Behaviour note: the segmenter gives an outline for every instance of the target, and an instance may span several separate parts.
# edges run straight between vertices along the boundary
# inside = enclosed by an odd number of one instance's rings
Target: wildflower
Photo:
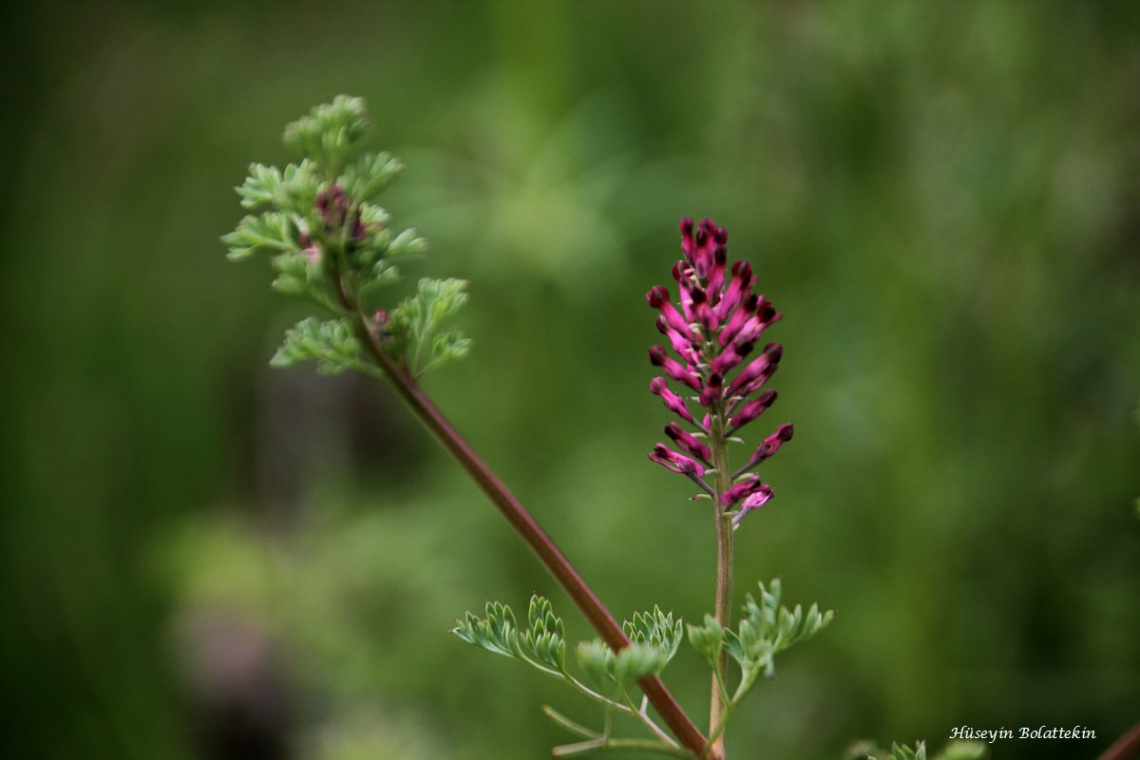
[[[757,282],[750,264],[741,260],[727,267],[727,232],[706,218],[698,225],[688,218],[681,221],[683,258],[671,269],[680,294],[676,305],[668,288],[655,285],[646,295],[648,305],[659,312],[655,325],[668,340],[673,355],[663,346],[653,346],[649,351],[650,362],[665,374],[649,383],[651,392],[661,397],[666,407],[696,431],[691,433],[673,421],[664,430],[677,450],[659,442],[648,458],[699,483],[727,511],[733,511],[733,526],[737,525],[744,515],[763,506],[774,494],[752,470],[792,438],[793,426],[785,423],[763,441],[743,468],[730,477],[717,472],[713,462],[727,460],[727,438],[758,418],[777,399],[776,391],[763,389],[782,359],[782,347],[778,342],[765,345],[757,357],[753,355],[762,333],[782,316],[764,296],[752,292]],[[692,398],[708,411],[699,424],[686,405],[686,399],[669,388],[670,379],[696,392]],[[701,479],[713,474],[717,488]]]

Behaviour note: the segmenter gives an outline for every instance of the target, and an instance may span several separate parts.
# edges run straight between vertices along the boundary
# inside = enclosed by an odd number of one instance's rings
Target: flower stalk
[[[672,380],[697,394],[689,398],[707,410],[700,423],[693,415],[684,397],[670,389],[666,377],[653,378],[649,390],[661,398],[667,408],[695,430],[692,434],[673,421],[664,430],[678,451],[660,442],[648,458],[693,480],[713,500],[717,561],[714,619],[722,631],[731,628],[733,581],[733,535],[746,515],[767,503],[774,493],[751,471],[793,436],[793,426],[786,423],[765,439],[744,466],[733,472],[727,446],[737,431],[760,417],[776,400],[776,392],[762,389],[778,367],[783,347],[772,342],[751,358],[761,333],[781,316],[763,296],[751,293],[755,281],[750,264],[742,260],[727,268],[727,232],[706,218],[697,227],[690,218],[680,223],[684,256],[671,270],[680,292],[680,309],[672,303],[668,288],[656,286],[647,293],[647,303],[659,312],[656,327],[668,340],[675,359],[663,345],[649,348],[649,361]],[[728,651],[722,648],[715,657],[710,704],[709,743],[701,757],[724,757],[724,729],[734,703],[728,692]]]
[[[722,628],[729,628],[731,624],[733,577],[733,544],[734,530],[732,514],[722,507],[722,498],[732,485],[729,470],[727,444],[724,434],[723,410],[713,416],[711,434],[713,465],[716,470],[713,502],[717,551],[716,588],[714,617]],[[723,756],[725,752],[723,730],[729,706],[726,696],[729,653],[722,648],[716,661],[711,692],[709,737],[711,752]],[[718,725],[722,730],[717,732]]]

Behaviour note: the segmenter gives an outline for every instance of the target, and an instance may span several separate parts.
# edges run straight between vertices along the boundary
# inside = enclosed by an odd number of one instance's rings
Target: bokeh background
[[[478,3],[5,3],[0,11],[3,119],[0,147],[3,343],[0,616],[4,757],[355,760],[545,758],[553,744],[573,740],[542,717],[541,703],[594,724],[593,707],[553,683],[447,635],[455,617],[494,598],[522,608],[533,591],[549,595],[578,639],[593,634],[501,519],[384,388],[356,378],[266,368],[285,327],[312,310],[269,292],[267,263],[227,264],[220,239],[243,215],[233,191],[251,161],[284,164],[283,125],[341,92],[367,98],[378,145],[404,158],[409,170],[386,194],[397,224],[417,227],[433,248],[407,275],[467,277],[472,301],[458,322],[475,341],[473,355],[426,380],[439,405],[538,517],[620,617],[657,604],[698,621],[713,601],[712,525],[679,479],[644,458],[669,416],[648,390],[647,346],[660,340],[643,297],[679,256],[677,220],[709,215],[730,231],[730,257],[749,259],[783,318],[770,335],[785,345],[776,404],[751,437],[792,420],[797,438],[763,468],[779,497],[738,532],[737,595],[780,575],[789,601],[819,602],[839,615],[823,636],[788,653],[739,715],[728,739],[734,758],[839,758],[853,739],[944,742],[952,727],[1090,726],[1097,740],[997,743],[995,758],[1093,758],[1140,717],[1140,254],[1140,14],[1132,3],[502,2]],[[699,722],[707,715],[707,674],[686,650],[665,678]]]

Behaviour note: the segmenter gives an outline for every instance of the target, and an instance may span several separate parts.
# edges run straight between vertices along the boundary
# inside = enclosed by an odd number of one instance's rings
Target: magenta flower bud
[[[747,294],[742,300],[741,304],[722,329],[718,337],[718,342],[721,346],[725,346],[734,339],[744,325],[755,313],[761,304],[760,297],[754,294]]]
[[[651,392],[661,397],[667,408],[688,422],[695,425],[697,424],[689,411],[682,397],[672,392],[668,387],[664,378],[658,377],[651,380],[650,387]]]
[[[696,374],[667,355],[663,346],[654,346],[649,349],[649,356],[651,363],[655,366],[661,367],[663,371],[673,379],[688,385],[697,391],[701,390],[700,381]]]
[[[743,518],[751,512],[764,506],[774,495],[771,488],[765,484],[761,484],[756,490],[744,499],[739,512],[733,516],[732,521],[734,529],[738,527]]]
[[[742,513],[746,513],[761,507],[771,499],[774,495],[771,488],[766,484],[761,484],[757,489],[744,499],[741,505],[741,509]]]
[[[764,440],[753,454],[749,461],[749,467],[759,463],[770,457],[776,453],[782,444],[792,439],[794,432],[794,426],[789,423],[785,423],[778,426],[775,432]]]
[[[758,475],[750,473],[746,475],[737,483],[725,491],[721,496],[722,505],[727,508],[731,507],[742,499],[757,491],[763,486]]]
[[[655,444],[654,451],[647,455],[650,460],[662,465],[674,472],[699,478],[704,476],[705,470],[701,464],[690,458],[673,451],[663,444]]]
[[[717,244],[714,249],[711,265],[707,278],[708,284],[708,292],[711,294],[710,301],[715,302],[719,302],[720,296],[725,280],[725,271],[727,259],[727,250],[723,244]]]
[[[752,271],[749,263],[745,261],[737,261],[732,268],[732,278],[729,282],[724,294],[717,306],[718,317],[723,321],[741,304],[750,284]]]
[[[750,342],[743,343],[738,341],[729,347],[713,360],[710,366],[710,372],[717,373],[723,375],[736,366],[753,350],[754,343]]]
[[[689,366],[694,366],[698,364],[700,360],[698,354],[693,348],[691,342],[687,340],[669,326],[664,317],[659,315],[656,321],[656,325],[659,331],[666,336],[670,341],[673,349]]]
[[[346,220],[348,209],[348,203],[341,186],[334,184],[321,190],[315,198],[315,206],[327,226],[331,229],[340,228]]]
[[[686,260],[695,266],[698,255],[699,245],[694,236],[694,221],[688,217],[682,220],[680,227],[682,234],[682,248]],[[695,233],[699,236],[700,232]]]
[[[686,321],[671,303],[669,290],[662,286],[655,286],[647,294],[647,300],[650,306],[660,311],[661,315],[669,326],[687,340],[694,343],[697,339]]]
[[[691,224],[682,224],[682,247],[687,261],[692,264],[693,268],[699,277],[708,279],[715,264],[715,249],[717,245],[723,245],[727,238],[727,234],[723,229],[718,227],[709,219],[704,218],[694,233]]]
[[[768,390],[745,404],[740,410],[730,421],[730,427],[732,431],[739,429],[757,418],[770,407],[777,397],[776,391]]]
[[[794,431],[793,425],[785,423],[777,427],[776,431],[765,439],[753,454],[746,468],[750,468],[762,462],[776,453],[782,444],[792,439]]]
[[[690,324],[700,322],[697,313],[698,304],[707,300],[706,294],[700,287],[695,277],[691,276],[680,281],[682,309],[686,322]]]
[[[367,232],[366,228],[362,221],[362,214],[361,210],[358,206],[353,215],[351,225],[351,234],[354,241],[359,242],[364,240]]]
[[[761,307],[759,312],[748,320],[742,327],[735,337],[737,341],[742,341],[755,342],[763,330],[764,330],[783,315],[770,308],[770,304],[764,304]],[[763,308],[765,305],[769,308]]]
[[[703,406],[707,408],[711,407],[715,402],[723,396],[723,376],[714,373],[710,375],[704,388],[700,390],[699,403]]]
[[[767,345],[762,355],[754,360],[741,371],[731,383],[728,389],[729,395],[737,395],[746,396],[760,388],[774,372],[782,355],[782,347],[777,343],[772,343]]]
[[[728,235],[727,231],[725,228],[717,226],[708,220],[713,230],[714,241],[718,244],[723,246],[727,243]]]
[[[711,335],[718,327],[719,323],[714,310],[711,306],[706,292],[698,289],[693,291],[693,313],[695,320],[703,326],[707,334]]]
[[[685,431],[676,422],[670,422],[665,428],[665,433],[685,452],[707,463],[711,460],[711,451],[708,446],[694,436]]]

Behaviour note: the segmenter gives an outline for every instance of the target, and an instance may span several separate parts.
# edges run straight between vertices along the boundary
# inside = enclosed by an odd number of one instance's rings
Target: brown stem
[[[1127,760],[1140,754],[1140,723],[1138,723],[1129,730],[1129,732],[1122,737],[1100,756],[1099,760]]]
[[[408,372],[387,355],[368,326],[364,316],[349,297],[344,288],[339,287],[338,295],[352,322],[357,338],[388,377],[396,391],[417,417],[467,472],[565,590],[605,642],[616,652],[630,645],[630,641],[612,615],[553,542],[521,504],[464,440],[416,384]],[[705,747],[706,739],[676,701],[657,675],[638,680],[639,687],[683,746],[698,755]]]

